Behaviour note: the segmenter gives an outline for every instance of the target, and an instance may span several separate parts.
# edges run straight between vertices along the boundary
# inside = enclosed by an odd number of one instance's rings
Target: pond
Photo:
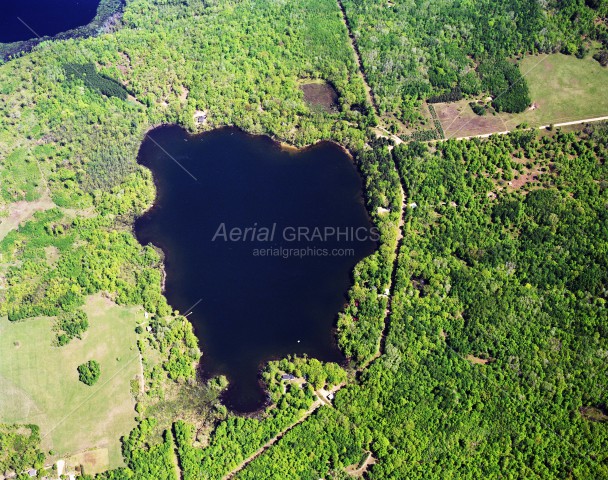
[[[223,373],[231,382],[222,401],[233,411],[250,412],[263,407],[266,397],[258,374],[266,362],[291,354],[306,355],[325,361],[344,362],[335,337],[336,316],[344,307],[354,265],[376,249],[377,236],[363,203],[361,179],[350,157],[336,144],[324,142],[302,150],[285,149],[267,137],[249,135],[235,128],[224,128],[193,137],[178,126],[159,127],[149,133],[140,149],[139,162],[152,170],[157,189],[156,205],[135,223],[136,235],[142,244],[153,243],[165,252],[166,296],[171,306],[186,315],[193,324],[203,352],[201,367],[204,378]]]
[[[0,20],[0,43],[7,43],[21,41],[39,37],[50,36],[87,24],[95,17],[100,0],[8,0],[2,2]]]

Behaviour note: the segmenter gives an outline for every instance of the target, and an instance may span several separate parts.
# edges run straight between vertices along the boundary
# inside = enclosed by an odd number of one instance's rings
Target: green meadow
[[[52,330],[54,320],[45,316],[12,323],[5,318],[0,320],[0,423],[31,423],[40,425],[43,449],[54,452],[52,459],[62,458],[86,450],[102,451],[104,455],[97,455],[93,458],[103,458],[106,465],[89,465],[95,470],[122,465],[120,437],[129,433],[135,424],[134,400],[131,391],[131,382],[140,372],[140,367],[135,330],[137,318],[144,315],[142,309],[120,307],[98,294],[88,299],[85,309],[89,317],[90,327],[81,340],[75,339],[63,347],[52,346],[55,334]],[[102,368],[99,380],[92,388],[78,381],[77,366],[91,359],[97,360]]]

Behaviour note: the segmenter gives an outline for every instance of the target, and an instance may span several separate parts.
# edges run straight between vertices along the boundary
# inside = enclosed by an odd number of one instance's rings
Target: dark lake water
[[[225,374],[231,383],[222,401],[232,410],[243,412],[256,410],[265,403],[265,394],[259,382],[259,370],[267,361],[291,354],[306,354],[324,361],[344,361],[335,341],[334,329],[337,314],[344,306],[354,264],[375,250],[374,232],[362,200],[361,180],[350,158],[334,143],[322,143],[301,151],[287,151],[267,137],[248,135],[237,129],[227,128],[192,137],[179,127],[160,127],[150,133],[140,148],[139,162],[152,170],[157,186],[156,206],[136,222],[136,235],[143,244],[152,243],[162,248],[166,256],[166,294],[170,304],[188,317],[193,324],[203,352],[202,369],[205,376]],[[308,255],[298,257],[287,249],[300,249]],[[241,228],[241,239],[236,241],[237,233],[234,228]],[[249,228],[246,239],[242,239],[245,228]]]
[[[31,39],[40,36],[51,36],[89,23],[95,16],[100,0],[3,0],[0,4],[0,43],[6,43]]]

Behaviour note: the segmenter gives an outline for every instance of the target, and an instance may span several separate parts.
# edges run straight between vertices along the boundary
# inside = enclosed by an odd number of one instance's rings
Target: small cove
[[[149,132],[141,147],[138,162],[152,170],[157,188],[156,205],[135,223],[136,236],[142,244],[152,243],[165,251],[166,295],[170,305],[186,315],[193,324],[203,352],[201,365],[203,377],[225,374],[231,383],[222,400],[231,410],[250,413],[264,405],[265,394],[259,382],[259,371],[267,361],[291,354],[306,355],[325,361],[345,361],[336,343],[334,330],[337,314],[344,307],[354,265],[376,249],[374,231],[362,199],[362,182],[351,159],[337,144],[323,142],[302,150],[283,149],[268,137],[249,135],[235,128],[224,128],[200,135],[190,135],[177,126],[164,126]]]

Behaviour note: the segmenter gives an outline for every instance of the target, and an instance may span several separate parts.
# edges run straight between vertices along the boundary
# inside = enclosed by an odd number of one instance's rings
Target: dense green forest
[[[344,465],[356,465],[367,450],[373,452],[377,462],[369,467],[368,478],[604,478],[608,475],[605,446],[608,439],[607,406],[607,315],[605,310],[608,235],[606,229],[608,126],[599,126],[578,134],[557,133],[553,138],[526,131],[487,140],[445,142],[433,153],[423,144],[402,145],[394,150],[409,197],[418,207],[408,209],[384,354],[363,373],[359,383],[342,390],[336,395],[336,411],[323,411],[292,430],[267,454],[253,461],[239,476],[250,479],[270,470],[270,478],[285,478],[295,471],[299,478],[345,478]],[[538,172],[537,179],[513,187],[531,171]]]
[[[84,65],[74,64],[68,64],[64,65],[64,72],[67,78],[73,78],[81,80],[86,86],[92,90],[96,90],[101,94],[110,97],[114,96],[125,101],[128,96],[126,89],[119,83],[112,79],[99,74],[94,64],[89,63]]]
[[[372,470],[373,478],[427,477],[442,472],[457,476],[498,476],[506,470],[519,477],[562,477],[572,473],[579,478],[601,478],[607,474],[602,444],[606,442],[606,425],[587,420],[581,412],[587,406],[606,406],[606,360],[598,353],[606,349],[605,271],[606,253],[606,159],[608,132],[604,127],[585,135],[559,134],[553,139],[524,132],[484,142],[446,142],[433,154],[416,145],[395,150],[409,196],[419,207],[408,210],[403,247],[400,253],[386,355],[367,374],[359,395],[343,396],[344,408],[354,418],[364,418],[369,404],[383,404],[382,420],[375,418],[366,426],[377,430],[376,451],[381,461]],[[522,173],[539,170],[538,180],[513,188]],[[394,447],[401,443],[409,446],[403,451]]]
[[[39,445],[40,441],[40,432],[38,426],[34,425],[20,425],[16,426],[0,424],[0,473],[9,472],[22,472],[29,468],[34,467],[40,469],[44,464],[44,453],[40,451]]]
[[[449,94],[452,101],[462,94],[475,96],[483,91],[496,94],[481,83],[477,68],[483,60],[502,60],[529,52],[556,52],[585,55],[590,40],[602,41],[605,49],[608,45],[608,29],[605,23],[597,20],[608,16],[608,2],[604,0],[589,1],[579,0],[536,2],[525,0],[510,0],[506,1],[484,0],[473,2],[446,0],[428,2],[419,0],[407,1],[343,0],[349,24],[357,42],[366,75],[376,98],[381,114],[389,113],[406,122],[415,120],[419,115],[417,106],[420,100]],[[521,111],[519,107],[511,110],[511,101],[502,105],[504,111]]]
[[[337,2],[333,0],[265,1],[129,0],[116,31],[89,38],[42,43],[30,53],[0,65],[0,215],[7,217],[14,202],[37,202],[45,207],[0,240],[0,313],[15,322],[42,315],[55,317],[52,342],[63,345],[83,334],[89,322],[81,309],[87,296],[104,291],[119,305],[143,305],[151,319],[137,331],[144,372],[143,391],[137,394],[136,427],[122,441],[125,466],[96,476],[102,479],[219,479],[281,432],[290,431],[237,475],[243,478],[344,478],[371,453],[374,460],[366,469],[368,478],[607,478],[606,296],[608,234],[606,230],[608,126],[588,127],[581,133],[519,131],[487,140],[391,145],[369,129],[376,123]],[[364,180],[367,207],[382,236],[378,251],[356,266],[347,304],[337,321],[337,341],[350,361],[345,368],[300,357],[271,362],[262,373],[271,401],[267,409],[249,418],[228,412],[218,398],[227,381],[218,377],[203,385],[195,376],[200,353],[190,322],[169,307],[162,293],[162,257],[156,249],[139,245],[132,233],[133,220],[153,203],[154,186],[149,172],[136,164],[137,151],[146,131],[156,125],[175,122],[195,130],[194,112],[207,112],[206,130],[228,124],[302,146],[326,138],[350,149]],[[606,44],[605,1],[530,2],[525,0],[465,2],[343,1],[380,113],[391,113],[405,121],[414,119],[419,99],[492,93],[497,111],[519,111],[530,103],[519,68],[505,59],[531,50],[584,54],[586,38]],[[36,426],[0,427],[0,469],[16,471],[45,463]],[[337,112],[325,112],[308,106],[298,84],[308,79],[330,81],[339,95]],[[316,390],[344,384],[332,406],[325,404],[293,428],[319,400]],[[289,373],[305,384],[283,380]],[[399,229],[403,204],[406,218]]]

